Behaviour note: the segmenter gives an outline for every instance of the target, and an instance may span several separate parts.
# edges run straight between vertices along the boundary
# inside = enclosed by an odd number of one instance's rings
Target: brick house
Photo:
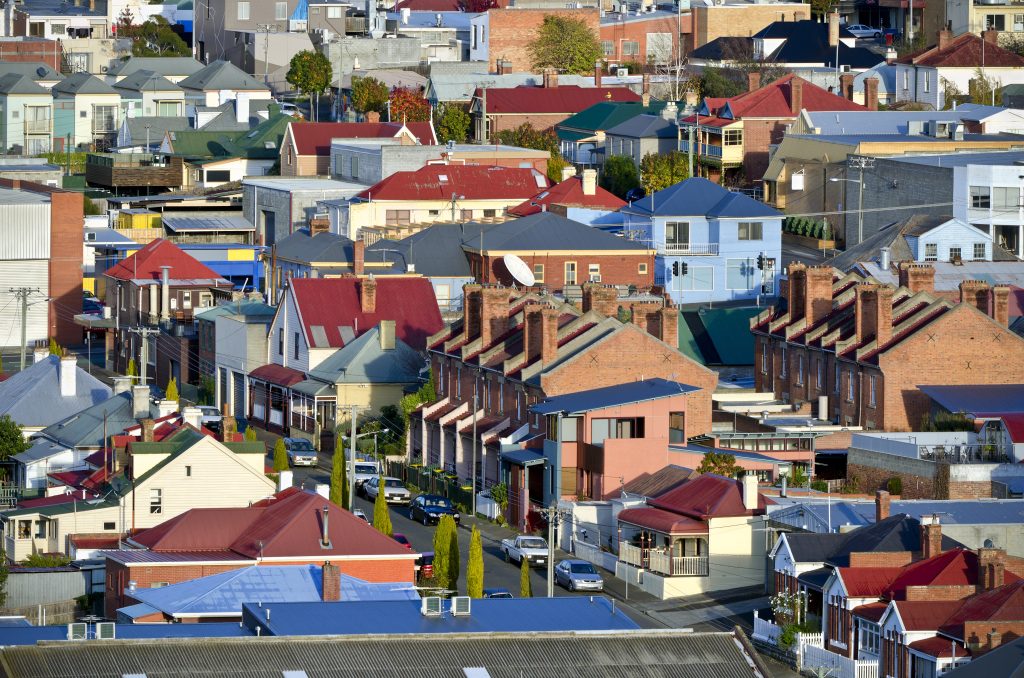
[[[917,387],[928,384],[1024,383],[1024,340],[1007,329],[1009,288],[969,280],[961,282],[959,304],[934,296],[934,270],[925,264],[901,267],[900,287],[878,285],[853,272],[842,276],[829,266],[806,266],[794,263],[789,266],[786,312],[773,307],[750,321],[755,340],[755,387],[760,391],[770,391],[786,402],[815,402],[827,397],[827,412],[832,421],[879,430],[912,430],[930,410],[930,399]]]
[[[128,590],[133,582],[137,588],[148,588],[181,582],[212,574],[266,564],[281,565],[305,565],[329,563],[339,568],[341,573],[372,582],[404,582],[413,585],[415,560],[421,556],[377,531],[365,521],[313,492],[296,488],[289,488],[277,494],[242,508],[194,508],[135,535],[128,542],[132,550],[105,551],[106,565],[105,611],[108,617],[116,617],[116,610],[132,602]]]
[[[537,9],[516,7],[512,8],[493,8],[470,19],[470,61],[486,63],[490,72],[498,72],[498,61],[507,62],[506,68],[516,72],[527,72],[532,69],[533,63],[530,46],[547,16],[561,16],[584,21],[596,38],[599,34],[600,9],[595,8],[561,9]]]
[[[695,113],[680,120],[681,150],[688,153],[691,133],[702,175],[718,182],[724,173],[727,182],[750,183],[760,181],[768,167],[770,145],[781,143],[787,127],[799,117],[802,110],[815,111],[859,111],[865,108],[797,76],[791,74],[762,86],[759,73],[750,73],[748,91],[731,98],[705,98]]]
[[[331,141],[338,140],[380,139],[382,143],[395,143],[401,145],[437,145],[436,137],[431,122],[412,122],[405,124],[397,122],[379,122],[379,113],[369,113],[367,122],[293,122],[288,124],[281,143],[280,160],[280,176],[330,176]]]
[[[676,11],[659,11],[643,13],[606,13],[600,22],[599,35],[605,60],[612,63],[633,62],[659,64],[671,63],[675,59],[680,41],[690,37],[692,11],[680,15]]]
[[[530,406],[559,395],[655,378],[682,383],[700,390],[686,395],[685,436],[690,437],[711,431],[711,394],[717,384],[717,374],[677,352],[678,314],[659,297],[647,295],[619,299],[616,288],[588,283],[583,289],[582,310],[535,292],[521,294],[500,285],[466,285],[463,317],[428,339],[427,348],[439,399],[412,412],[407,450],[411,460],[455,473],[461,478],[471,477],[474,428],[481,452],[477,470],[481,488],[504,482],[509,486],[511,521],[518,525],[526,517],[527,501],[547,501],[555,485],[543,482],[549,463],[541,451],[547,424],[546,417],[528,414]],[[554,473],[562,478],[561,489],[577,495],[564,478],[576,480],[576,468],[570,473],[563,467]],[[620,307],[632,309],[632,322],[622,323],[615,317]]]

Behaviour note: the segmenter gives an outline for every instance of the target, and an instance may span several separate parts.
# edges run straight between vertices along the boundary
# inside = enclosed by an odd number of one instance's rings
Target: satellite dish
[[[525,287],[530,287],[534,285],[536,281],[533,273],[529,266],[518,256],[513,254],[507,254],[503,256],[503,261],[514,281]]]

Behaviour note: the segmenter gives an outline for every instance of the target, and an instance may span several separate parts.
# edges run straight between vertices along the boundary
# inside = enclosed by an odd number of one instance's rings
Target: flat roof
[[[0,188],[0,204],[43,204],[51,202],[47,194],[34,193],[30,191],[5,188]]]
[[[885,159],[893,161],[938,167],[960,167],[970,165],[1019,165],[1024,163],[1024,151],[1009,150],[1005,151],[979,152],[976,153],[965,152],[912,156],[903,156]]]
[[[249,178],[242,181],[243,185],[249,185],[264,188],[294,192],[308,190],[313,191],[336,190],[351,190],[360,192],[366,189],[365,184],[338,181],[326,179],[308,178]]]

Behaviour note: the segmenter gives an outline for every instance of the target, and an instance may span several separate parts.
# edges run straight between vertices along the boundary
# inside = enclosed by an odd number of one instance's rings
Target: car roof
[[[587,560],[579,559],[565,559],[561,562],[571,564],[581,564],[594,565]]]
[[[441,495],[431,494],[422,494],[417,497],[419,498],[442,499],[448,501],[450,500],[448,498]]]

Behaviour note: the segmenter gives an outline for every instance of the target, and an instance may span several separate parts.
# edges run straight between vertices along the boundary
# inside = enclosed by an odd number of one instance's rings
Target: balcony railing
[[[44,119],[26,120],[25,123],[25,134],[46,134],[50,132],[51,126],[51,121],[48,117]]]
[[[655,250],[660,254],[666,255],[699,256],[717,256],[719,253],[719,243],[685,243],[653,241],[649,239],[635,239],[632,241]]]
[[[664,551],[641,548],[627,542],[619,542],[619,561],[639,568],[648,569],[653,572],[667,576],[709,576],[709,559],[705,556],[673,556]]]

